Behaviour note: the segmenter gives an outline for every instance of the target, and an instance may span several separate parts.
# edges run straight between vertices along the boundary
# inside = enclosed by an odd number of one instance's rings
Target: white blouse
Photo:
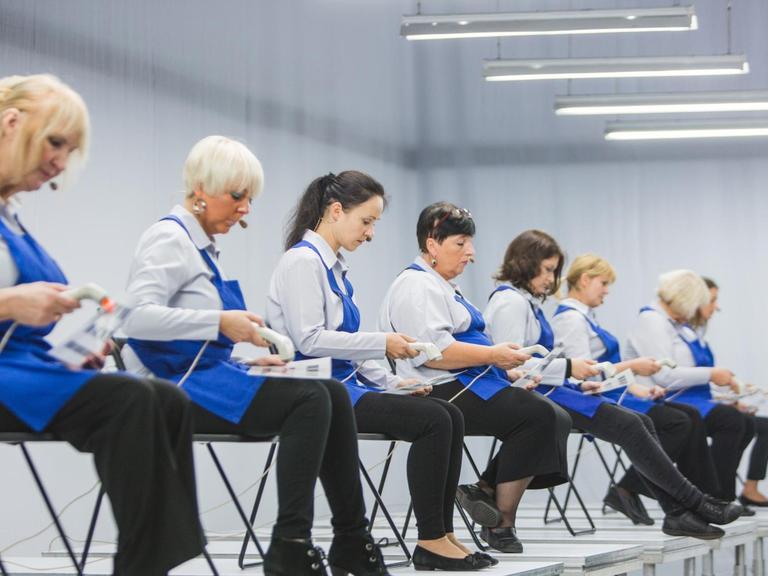
[[[315,246],[322,257],[322,262],[314,251],[307,247],[289,249],[282,256],[271,277],[266,309],[266,321],[275,330],[291,338],[298,351],[307,356],[318,357],[330,357],[358,362],[358,373],[374,383],[388,388],[395,387],[402,379],[385,370],[375,359],[383,359],[386,355],[386,334],[382,332],[360,332],[352,333],[337,331],[343,320],[343,305],[341,300],[330,288],[324,263],[331,269],[340,290],[345,291],[343,279],[349,270],[342,255],[336,254],[324,239],[316,233],[307,229],[303,238]]]
[[[560,304],[574,309],[568,310],[555,315],[551,321],[551,325],[554,332],[556,344],[563,347],[565,356],[570,358],[597,359],[607,351],[602,340],[592,328],[586,317],[599,326],[593,309],[576,299],[566,297]]]
[[[18,280],[19,272],[15,262],[9,251],[8,247],[4,239],[0,237],[0,288],[4,288],[14,286]],[[20,236],[23,236],[23,231],[19,226],[15,218],[16,210],[11,202],[0,201],[0,218],[10,231]]]
[[[176,222],[164,220],[155,223],[141,235],[130,269],[127,291],[134,299],[135,308],[123,327],[123,332],[129,337],[147,340],[217,340],[219,333],[220,313],[222,305],[218,292],[212,282],[213,274],[198,250],[206,250],[215,264],[218,257],[215,243],[204,231],[195,217],[183,206],[177,205],[169,212],[184,223],[190,235]],[[130,348],[126,345],[123,355],[128,370],[146,375],[150,373]],[[222,279],[227,278],[219,268]]]
[[[666,358],[674,360],[678,365],[674,370],[666,366],[649,378],[653,383],[668,389],[676,389],[709,382],[711,369],[707,367],[695,367],[694,357],[684,339],[692,340],[698,337],[693,329],[673,321],[660,305],[660,303],[651,305],[655,312],[646,312],[639,314],[635,323],[629,334],[624,358],[650,357],[660,360]]]
[[[484,311],[488,331],[494,343],[511,342],[524,347],[536,344],[541,336],[541,328],[535,313],[540,307],[540,301],[529,293],[513,286],[511,290],[504,290],[494,293]],[[542,384],[550,384],[557,385],[563,382],[568,364],[564,358],[558,358],[550,363],[542,375]],[[530,370],[541,361],[537,358],[528,361],[520,368],[524,370]]]

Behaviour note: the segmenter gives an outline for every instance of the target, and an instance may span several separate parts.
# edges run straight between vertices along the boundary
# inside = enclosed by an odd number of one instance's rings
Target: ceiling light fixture
[[[733,120],[731,121],[692,122],[650,123],[608,123],[604,133],[605,139],[613,141],[674,139],[717,138],[768,137],[768,120],[755,121],[751,120]]]
[[[672,6],[674,7],[625,9],[524,12],[518,13],[479,13],[474,14],[414,15],[403,16],[400,34],[410,40],[423,40],[545,35],[613,33],[696,30],[698,26],[694,6]]]
[[[724,112],[768,111],[768,91],[724,91],[718,92],[654,93],[634,94],[557,96],[554,107],[556,115],[598,115],[645,114]]]
[[[496,59],[483,61],[483,73],[487,81],[510,81],[560,79],[604,78],[649,77],[699,76],[745,74],[750,70],[745,55],[729,55],[714,56],[658,57],[557,59],[519,60]]]

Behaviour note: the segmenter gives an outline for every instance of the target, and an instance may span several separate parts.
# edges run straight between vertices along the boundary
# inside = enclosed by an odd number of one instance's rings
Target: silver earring
[[[193,212],[195,215],[199,215],[203,213],[207,208],[207,203],[202,199],[195,199],[193,203]]]

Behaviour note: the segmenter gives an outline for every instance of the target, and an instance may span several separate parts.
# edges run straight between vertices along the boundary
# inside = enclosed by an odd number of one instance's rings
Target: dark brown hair
[[[508,282],[517,288],[526,290],[530,292],[530,282],[540,274],[542,261],[552,257],[558,257],[558,263],[554,272],[555,281],[549,295],[556,293],[560,287],[561,276],[565,261],[565,255],[553,237],[543,231],[534,229],[521,232],[507,247],[503,262],[498,272],[494,277],[498,282]]]
[[[362,172],[350,170],[336,174],[331,173],[314,179],[307,188],[289,217],[285,242],[285,250],[289,249],[297,243],[301,241],[306,230],[314,230],[325,212],[326,207],[336,202],[340,202],[344,211],[348,211],[376,196],[380,196],[383,200],[386,208],[387,200],[383,186],[372,177]]]
[[[434,238],[440,245],[448,236],[459,235],[474,236],[476,230],[474,221],[468,210],[460,208],[453,204],[445,201],[440,201],[427,206],[421,211],[417,223],[417,239],[419,247],[422,253],[427,253],[426,242],[428,238]]]

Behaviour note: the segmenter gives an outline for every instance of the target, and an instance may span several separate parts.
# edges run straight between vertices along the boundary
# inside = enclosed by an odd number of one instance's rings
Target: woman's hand
[[[411,348],[407,343],[416,342],[416,339],[406,335],[398,333],[386,333],[386,357],[393,359],[404,359],[418,357],[419,352]]]
[[[415,396],[426,396],[431,393],[432,389],[432,385],[425,385],[422,387],[414,390],[410,392],[410,395]],[[397,389],[398,388],[419,384],[421,380],[414,378],[402,379],[397,385]]]
[[[586,380],[591,377],[596,376],[601,372],[593,366],[597,363],[593,360],[572,358],[571,361],[571,375],[574,379],[581,380]]]
[[[599,393],[603,386],[602,382],[598,381],[583,381],[580,386],[582,393],[588,393],[595,394]]]
[[[660,386],[655,385],[650,388],[649,396],[651,400],[657,400],[663,398],[666,394],[666,389]]]
[[[512,369],[508,369],[506,373],[510,381],[514,382],[520,378],[524,377],[526,374],[526,370]],[[537,375],[528,383],[524,387],[525,389],[531,391],[535,389],[541,383],[542,377],[541,375]]]
[[[242,342],[248,342],[260,347],[269,347],[269,343],[259,336],[256,332],[253,325],[254,323],[260,326],[266,325],[261,317],[248,311],[240,310],[228,310],[220,312],[220,318],[219,331],[235,343]]]
[[[729,370],[723,368],[715,367],[711,369],[710,376],[710,381],[714,384],[720,386],[731,386],[733,378],[733,373]]]
[[[44,326],[57,321],[64,315],[80,307],[80,301],[61,295],[68,287],[60,284],[45,282],[36,282],[14,286],[0,291],[0,318],[8,318],[27,326]]]
[[[629,367],[636,375],[643,376],[651,376],[656,373],[661,369],[661,365],[654,359],[649,357],[641,357],[633,359],[628,362]]]
[[[246,360],[244,363],[251,366],[283,366],[287,363],[278,356],[279,355],[273,354],[263,356]]]
[[[491,364],[504,370],[515,368],[523,364],[532,357],[528,354],[522,353],[517,350],[521,347],[515,343],[505,342],[491,346]]]

